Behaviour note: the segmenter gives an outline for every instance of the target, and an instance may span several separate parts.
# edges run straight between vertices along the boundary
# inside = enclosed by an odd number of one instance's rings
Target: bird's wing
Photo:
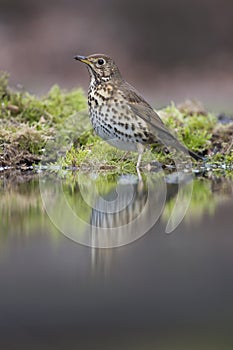
[[[138,93],[136,89],[126,82],[123,82],[123,85],[121,91],[124,91],[124,97],[127,102],[128,108],[132,111],[140,118],[150,125],[151,129],[151,133],[155,136],[155,139],[159,140],[163,144],[168,147],[172,147],[183,152],[192,156],[196,160],[205,160],[194,152],[190,150],[179,141],[169,130],[164,124],[157,113],[156,113],[143,97]]]
[[[140,118],[150,125],[152,134],[166,146],[171,146],[182,151],[186,152],[188,151],[184,145],[179,142],[176,138],[163,123],[159,116],[138,92],[130,85],[126,82],[124,82],[125,87],[124,92],[124,96],[127,101],[128,107]]]

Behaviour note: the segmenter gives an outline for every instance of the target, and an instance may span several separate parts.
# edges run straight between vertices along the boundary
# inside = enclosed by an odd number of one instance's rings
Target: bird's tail
[[[201,156],[197,154],[189,149],[179,141],[176,139],[174,140],[176,141],[175,144],[173,146],[178,150],[180,150],[187,154],[188,154],[194,159],[197,161],[204,161],[205,159]]]
[[[200,156],[194,152],[190,150],[188,150],[189,155],[194,159],[197,161],[204,161],[205,159],[201,156]]]
[[[185,153],[185,154],[189,154],[191,157],[197,161],[203,161],[206,159],[190,150],[184,145],[173,135],[169,132],[168,131],[165,135],[164,133],[163,142],[166,146],[170,146],[176,148],[174,149],[179,150]]]

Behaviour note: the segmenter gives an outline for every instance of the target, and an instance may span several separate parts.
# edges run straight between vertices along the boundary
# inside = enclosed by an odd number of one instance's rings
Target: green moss
[[[210,149],[211,149],[211,143],[212,133],[217,123],[217,117],[210,113],[199,112],[201,113],[199,115],[196,111],[192,114],[187,115],[185,112],[181,112],[173,103],[171,105],[165,108],[162,112],[162,117],[165,123],[171,130],[175,130],[179,139],[184,143],[187,147],[196,152],[203,153]]]
[[[0,71],[0,98],[2,98],[7,94],[8,86],[8,81],[9,75],[5,72]]]
[[[39,122],[48,126],[52,126],[62,124],[66,118],[67,118],[81,110],[87,107],[85,98],[83,92],[79,89],[68,92],[62,90],[56,85],[51,88],[51,89],[46,96],[39,98],[26,92],[9,92],[8,94],[2,95],[1,100],[2,109],[1,112],[1,118],[12,118],[17,121],[22,122],[29,122],[31,125]],[[4,78],[0,78],[0,85],[3,80],[3,84],[0,88],[0,94],[5,88],[5,75]]]
[[[110,146],[95,135],[89,121],[87,110],[87,101],[81,89],[75,89],[69,92],[61,90],[57,85],[51,88],[47,95],[40,97],[24,92],[15,92],[10,90],[8,86],[8,76],[4,73],[0,73],[0,121],[1,125],[0,138],[0,166],[11,165],[30,165],[43,159],[43,163],[55,162],[63,167],[76,167],[89,170],[125,172],[134,172],[138,154],[130,152],[126,157],[123,152]],[[231,167],[233,160],[232,144],[233,122],[226,125],[219,125],[217,118],[213,114],[206,112],[200,104],[187,102],[181,106],[177,106],[173,103],[162,110],[159,113],[164,122],[186,146],[201,155],[208,157],[208,162],[219,167],[225,164]],[[151,150],[147,150],[143,156],[142,165],[146,165],[155,160],[164,164],[173,164],[174,151],[170,153],[163,147],[151,147]]]
[[[125,157],[123,152],[112,147],[100,139],[89,132],[90,133],[85,133],[80,136],[80,147],[76,149],[72,148],[67,152],[62,165],[81,167],[102,170],[110,170],[114,168],[116,171],[123,172],[131,172],[135,173],[135,165],[137,161],[137,154],[132,152]],[[191,115],[183,114],[173,103],[161,111],[159,113],[164,122],[187,147],[200,154],[206,155],[211,149],[212,145],[213,131],[217,124],[217,117],[210,113],[204,114],[200,114],[195,113]],[[146,165],[150,162],[155,161],[161,162],[163,164],[173,164],[173,159],[175,152],[168,152],[162,147],[153,147],[152,145],[151,150],[146,151],[143,156],[142,164]],[[221,152],[221,158],[227,158]],[[228,158],[228,165],[230,161]]]
[[[72,117],[78,112],[86,108],[86,99],[83,93],[80,89],[74,90],[70,92],[63,91],[57,86],[52,87],[46,96],[40,98],[25,92],[17,92],[11,91],[8,87],[8,76],[3,72],[0,76],[0,101],[1,105],[0,114],[0,121],[1,125],[0,136],[0,166],[27,165],[39,162],[41,159],[49,140],[53,140],[59,143],[59,147],[71,139],[73,143],[78,131],[79,135],[84,129],[81,124],[74,127],[72,122]],[[82,120],[83,116],[81,116],[80,121]]]

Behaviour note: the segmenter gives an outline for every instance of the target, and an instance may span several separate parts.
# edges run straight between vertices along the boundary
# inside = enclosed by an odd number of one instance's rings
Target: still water
[[[233,192],[233,183],[230,176],[208,173],[195,177],[185,174],[174,174],[166,175],[162,172],[145,174],[141,183],[134,175],[119,176],[112,174],[105,175],[68,173],[62,174],[5,172],[1,174],[0,201],[1,214],[0,253],[0,349],[163,349],[233,349],[233,343]]]

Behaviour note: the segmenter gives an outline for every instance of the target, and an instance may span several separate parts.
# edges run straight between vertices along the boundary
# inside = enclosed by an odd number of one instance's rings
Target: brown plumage
[[[146,145],[154,144],[159,142],[167,147],[170,147],[188,154],[196,160],[202,160],[202,158],[182,144],[169,130],[164,124],[158,115],[153,109],[137,91],[136,89],[129,84],[123,79],[117,66],[109,56],[102,54],[96,54],[85,57],[83,56],[75,56],[74,58],[86,64],[90,75],[90,84],[88,92],[88,97],[89,111],[91,122],[97,134],[110,144],[118,148],[128,151],[137,151],[139,154],[137,165],[139,169],[142,154]]]

